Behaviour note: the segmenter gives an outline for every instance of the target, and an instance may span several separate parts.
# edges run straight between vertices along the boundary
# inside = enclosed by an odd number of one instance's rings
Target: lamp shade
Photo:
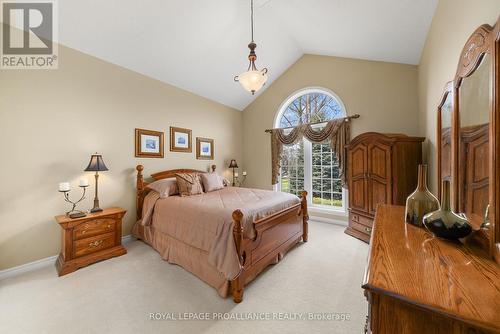
[[[229,168],[238,168],[238,167],[237,163],[235,159],[232,159],[230,163]]]
[[[101,155],[96,153],[92,155],[90,161],[88,165],[84,171],[97,171],[95,172],[102,171],[108,171],[108,169],[104,163],[104,162]]]
[[[267,80],[268,76],[267,75],[267,70],[257,71],[259,70],[250,70],[243,73],[238,76],[238,81],[244,89],[254,94],[256,91],[260,90]]]

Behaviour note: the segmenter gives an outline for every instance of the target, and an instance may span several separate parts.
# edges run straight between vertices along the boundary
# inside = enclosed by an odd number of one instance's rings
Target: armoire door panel
[[[488,157],[489,151],[488,138],[481,138],[485,141],[479,142],[471,142],[469,145],[469,151],[471,152],[472,156],[471,166],[473,167],[471,171],[472,175],[471,181],[476,183],[488,180],[489,176],[489,170],[488,165],[489,155]]]
[[[467,152],[465,161],[466,169],[466,182],[465,187],[466,196],[465,211],[467,215],[475,221],[481,221],[486,211],[486,208],[489,202],[489,167],[488,169],[489,150],[488,131],[482,131],[482,134],[467,144]]]
[[[367,147],[363,144],[359,144],[361,145],[358,145],[353,149],[351,153],[352,161],[352,167],[351,174],[353,178],[361,177],[365,177],[365,176],[367,169]]]
[[[391,146],[376,142],[368,144],[368,209],[370,214],[375,214],[378,204],[391,204]]]
[[[374,178],[370,178],[368,187],[370,196],[369,197],[369,210],[370,214],[375,214],[377,206],[380,204],[384,204],[389,203],[390,189],[387,183],[381,182]]]
[[[390,146],[384,145],[380,143],[370,143],[368,147],[368,165],[369,177],[378,177],[381,179],[386,179],[390,178]]]
[[[356,180],[352,180],[351,184],[350,195],[350,204],[349,202],[351,208],[356,209],[367,212],[368,211],[368,207],[366,199],[366,180],[363,178],[361,178]]]
[[[467,211],[470,215],[476,216],[476,220],[482,221],[484,217],[488,203],[489,199],[489,190],[488,183],[483,184],[485,185],[480,185],[476,186],[476,188],[469,191],[471,198],[470,202],[470,206],[468,206]]]
[[[366,179],[367,171],[367,147],[364,143],[360,143],[352,148],[349,152],[348,156],[349,162],[348,166],[349,180],[349,198],[350,208],[356,209],[364,212],[368,212],[367,191],[367,183]]]

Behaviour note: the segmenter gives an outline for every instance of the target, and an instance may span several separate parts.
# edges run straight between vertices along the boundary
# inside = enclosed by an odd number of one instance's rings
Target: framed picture
[[[164,133],[162,132],[140,129],[135,128],[135,157],[164,158]]]
[[[196,150],[196,158],[202,160],[213,160],[214,158],[214,140],[212,139],[197,137],[196,140],[197,149]]]
[[[170,127],[170,151],[177,152],[192,152],[191,133],[193,132],[189,129],[174,127]]]

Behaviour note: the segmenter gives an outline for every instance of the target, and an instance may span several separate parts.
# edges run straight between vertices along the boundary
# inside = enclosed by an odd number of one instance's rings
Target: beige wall
[[[274,118],[280,106],[293,92],[308,87],[324,87],[334,92],[342,99],[349,115],[360,114],[360,118],[353,121],[353,136],[368,131],[403,133],[411,135],[418,135],[417,80],[417,66],[322,56],[306,55],[300,59],[269,87],[250,105],[243,111],[244,135],[244,160],[248,175],[246,185],[261,188],[271,188],[271,170],[270,137],[263,130],[273,127]]]
[[[419,81],[418,85],[419,97],[419,126],[421,134],[427,137],[425,148],[425,156],[429,164],[431,190],[437,191],[436,116],[437,106],[441,97],[446,82],[453,80],[461,51],[470,34],[479,26],[485,23],[494,24],[500,12],[500,0],[479,0],[475,1],[465,0],[440,0],[429,32],[419,66]]]
[[[135,218],[135,165],[144,164],[146,173],[181,167],[206,170],[211,162],[196,160],[194,153],[172,153],[165,149],[165,159],[139,159],[134,157],[134,127],[165,132],[166,147],[168,146],[168,130],[171,125],[193,129],[193,143],[196,136],[215,138],[215,162],[221,171],[226,171],[227,161],[232,158],[242,159],[242,113],[174,87],[64,47],[59,47],[59,70],[22,71],[18,70],[0,71],[0,145],[1,149],[0,178],[0,270],[57,254],[60,248],[60,231],[52,216],[62,213],[68,209],[61,194],[57,192],[58,182],[69,180],[75,189],[79,178],[86,177],[93,183],[93,173],[83,173],[92,152],[100,151],[110,171],[101,173],[100,184],[101,207],[120,206],[128,210],[124,223],[123,235],[129,234]],[[93,188],[80,208],[87,209],[92,208]],[[79,191],[73,191],[71,197],[79,195]]]

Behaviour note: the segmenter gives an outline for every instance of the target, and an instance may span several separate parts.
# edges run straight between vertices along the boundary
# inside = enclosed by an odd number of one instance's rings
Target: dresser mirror
[[[451,91],[445,92],[438,111],[438,132],[440,144],[438,150],[438,174],[440,182],[447,177],[447,153],[446,132],[450,122],[446,115],[447,101],[450,95],[452,112],[451,123],[451,166],[452,200],[454,210],[465,215],[474,229],[481,238],[476,238],[489,255],[500,264],[500,222],[499,218],[500,202],[500,159],[496,158],[500,156],[500,112],[499,91],[500,61],[499,56],[500,18],[495,26],[483,25],[474,31],[463,48]]]
[[[476,70],[469,76],[463,79],[459,88],[459,126],[458,149],[459,157],[458,196],[458,211],[465,213],[473,227],[479,228],[483,222],[489,202],[489,167],[490,163],[489,148],[489,135],[490,113],[492,100],[491,91],[492,74],[490,54],[484,54]]]
[[[452,116],[453,112],[453,82],[448,82],[445,88],[438,108],[437,129],[437,135],[438,165],[438,198],[441,198],[441,188],[443,179],[451,182],[451,160],[452,156],[451,143]]]

